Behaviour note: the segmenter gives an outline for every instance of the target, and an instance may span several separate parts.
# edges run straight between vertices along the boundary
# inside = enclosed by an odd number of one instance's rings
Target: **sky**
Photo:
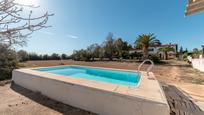
[[[52,27],[44,29],[34,33],[31,38],[29,38],[26,46],[17,48],[18,50],[23,49],[30,52],[35,52],[41,54],[50,53],[62,53],[71,54],[75,50],[85,48],[89,45],[95,43],[102,43],[106,38],[109,32],[113,32],[114,38],[121,38],[127,41],[131,44],[133,44],[139,34],[148,33],[154,33],[159,40],[164,44],[169,43],[176,43],[184,48],[188,48],[190,50],[194,48],[200,48],[204,41],[204,12],[200,13],[190,16],[186,17],[184,14],[187,0],[32,0],[32,3],[38,4],[41,6],[35,11],[36,15],[46,11],[56,14],[50,18],[47,25],[51,25]]]

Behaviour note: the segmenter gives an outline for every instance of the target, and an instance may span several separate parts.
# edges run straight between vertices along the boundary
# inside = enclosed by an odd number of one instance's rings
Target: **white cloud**
[[[66,37],[74,39],[78,39],[79,37],[74,35],[68,34],[67,33]]]

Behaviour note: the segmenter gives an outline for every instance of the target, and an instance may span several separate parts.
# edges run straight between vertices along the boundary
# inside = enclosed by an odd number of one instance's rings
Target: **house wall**
[[[160,47],[161,48],[166,46],[158,46],[156,47],[150,47],[149,50],[149,54],[151,55],[159,53],[158,52],[160,53],[159,54],[163,60],[165,58],[165,54],[162,52],[159,52],[159,51]],[[175,45],[171,46],[169,47],[171,47],[175,50],[173,51],[168,52],[168,58],[171,59],[176,58],[177,50],[177,46]]]

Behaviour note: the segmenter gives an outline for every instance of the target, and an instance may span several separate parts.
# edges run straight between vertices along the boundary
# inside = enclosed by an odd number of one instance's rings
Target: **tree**
[[[103,48],[98,44],[95,44],[94,55],[94,57],[99,58],[100,53],[103,53],[99,51],[102,51],[99,49]]]
[[[43,57],[38,55],[39,54],[34,53],[30,53],[28,54],[29,60],[42,60]]]
[[[121,38],[117,38],[119,39],[115,40],[114,44],[116,51],[117,54],[116,54],[118,58],[121,58],[123,54],[124,44],[123,40]]]
[[[14,68],[15,70],[18,66],[16,52],[13,50],[9,48],[8,47],[8,46],[4,44],[0,44],[0,82],[1,80],[10,79],[11,77],[11,75]]]
[[[202,53],[202,51],[196,48],[194,48],[192,52],[192,57],[195,58],[199,58],[199,57]]]
[[[54,53],[49,57],[53,60],[60,60],[60,58],[59,54]]]
[[[159,51],[164,53],[165,59],[166,60],[168,60],[168,52],[173,51],[174,51],[174,48],[170,47],[163,47],[159,49]]]
[[[73,60],[78,61],[80,60],[80,56],[79,51],[75,50],[74,50],[72,55],[71,56]]]
[[[42,57],[43,60],[49,60],[49,58],[48,54],[44,54]]]
[[[99,48],[98,50],[99,46],[98,48],[99,45],[97,44],[93,44],[88,47],[87,48],[87,52],[91,58],[93,62],[94,60],[94,58],[97,57],[97,56],[99,52],[98,53]]]
[[[29,59],[28,53],[26,51],[22,50],[21,50],[17,52],[17,56],[19,61],[21,62],[26,61]]]
[[[179,52],[181,54],[183,54],[184,50],[183,52],[183,47],[181,45]]]
[[[115,40],[114,45],[116,52],[115,50],[117,58],[122,58],[120,59],[124,58],[122,59],[127,58],[129,57],[129,50],[132,49],[132,46],[125,41],[122,40],[122,38],[117,38],[119,39]]]
[[[142,48],[143,50],[143,59],[147,59],[148,57],[148,49],[150,46],[159,45],[161,44],[159,40],[155,38],[157,37],[153,35],[155,34],[150,34],[152,33],[148,34],[143,34],[138,36],[135,42],[135,47]]]
[[[133,46],[130,44],[129,43],[127,47],[128,49],[129,50],[133,49]]]
[[[100,45],[99,51],[99,55],[98,55],[100,60],[104,60],[103,59],[105,56],[105,50],[103,44],[101,47]]]
[[[90,61],[91,57],[90,53],[88,53],[88,51],[83,49],[79,51],[80,53],[80,60],[85,61]]]
[[[90,61],[91,57],[90,53],[87,52],[89,51],[82,49],[81,50],[75,51],[74,52],[72,56],[72,60],[73,59],[77,61]]]
[[[188,53],[188,49],[186,48],[184,52],[187,53]]]
[[[104,45],[105,55],[108,59],[109,58],[110,61],[111,59],[112,61],[113,57],[115,50],[114,43],[113,34],[111,33],[109,33],[104,44],[106,45]]]
[[[62,54],[61,57],[61,59],[67,59],[68,56],[66,54]]]
[[[0,28],[1,26],[0,33],[0,43],[5,44],[6,44],[9,46],[16,44],[21,46],[26,44],[26,38],[27,38],[34,32],[43,28],[47,28],[46,24],[48,20],[49,17],[53,15],[48,13],[47,12],[42,15],[38,17],[35,17],[32,15],[33,13],[33,8],[37,8],[31,5],[30,6],[26,5],[19,4],[14,1],[16,0],[0,0]],[[32,8],[32,10],[28,13],[25,12],[27,11],[23,9],[26,7],[28,7]],[[24,15],[27,14],[27,16]]]
[[[47,12],[40,16],[36,17],[36,16],[37,15],[33,16],[33,9],[38,7],[19,4],[14,1],[16,0],[0,0],[0,51],[0,80],[5,80],[3,79],[11,78],[11,74],[13,69],[17,68],[18,63],[17,62],[17,58],[16,53],[12,48],[13,45],[18,45],[22,46],[26,44],[26,41],[29,36],[34,32],[38,30],[40,30],[44,28],[51,27],[46,25],[49,18],[49,17],[53,15],[48,13]],[[22,59],[19,59],[23,61],[26,56],[26,52],[19,52],[18,56]],[[31,11],[27,13],[24,7],[28,7],[32,9]],[[36,57],[34,58],[38,58],[37,54]]]

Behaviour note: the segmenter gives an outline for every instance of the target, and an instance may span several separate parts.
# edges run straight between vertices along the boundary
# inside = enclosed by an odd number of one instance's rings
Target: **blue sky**
[[[142,33],[155,33],[158,39],[163,43],[177,43],[181,46],[190,50],[193,48],[200,48],[201,44],[204,43],[204,13],[200,13],[187,17],[184,16],[185,8],[187,0],[37,0],[41,7],[37,12],[48,11],[55,14],[54,16],[50,18],[48,25],[52,25],[51,28],[44,29],[40,31],[33,34],[31,39],[29,38],[27,46],[17,49],[23,49],[31,52],[42,53],[64,53],[71,54],[74,49],[78,49],[85,48],[89,45],[95,43],[102,43],[105,39],[108,33],[111,32],[113,33],[115,38],[120,37],[132,44],[133,44],[137,36]]]

